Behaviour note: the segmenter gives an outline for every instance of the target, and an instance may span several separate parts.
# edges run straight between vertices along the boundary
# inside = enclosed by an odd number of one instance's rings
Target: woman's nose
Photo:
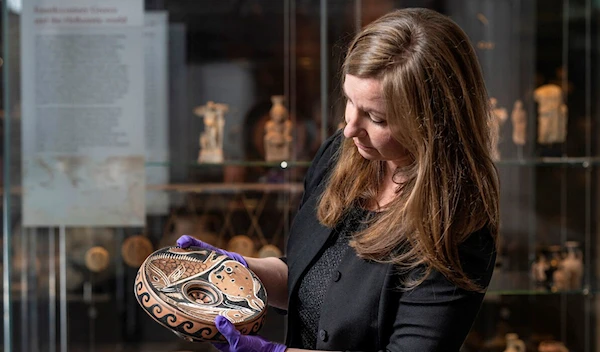
[[[360,124],[360,117],[357,111],[351,107],[347,107],[345,113],[345,117],[346,125],[344,128],[344,136],[347,138],[358,137],[362,137],[366,132]]]

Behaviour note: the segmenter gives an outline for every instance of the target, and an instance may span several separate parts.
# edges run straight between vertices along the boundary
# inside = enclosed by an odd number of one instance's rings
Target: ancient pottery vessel
[[[94,246],[86,251],[85,258],[85,262],[86,266],[90,271],[95,272],[100,272],[104,270],[109,266],[110,262],[110,256],[108,251],[104,247],[100,246]]]
[[[255,246],[253,240],[249,237],[245,235],[236,235],[230,239],[227,245],[227,250],[233,252],[238,253],[243,256],[254,257],[256,253],[255,252]]]
[[[144,261],[154,250],[152,242],[144,235],[135,235],[125,239],[122,244],[121,251],[122,256],[124,261],[127,265],[131,267],[138,268]]]
[[[569,352],[569,351],[563,343],[558,341],[548,340],[546,341],[542,341],[538,347],[538,352]]]
[[[215,327],[214,320],[219,315],[227,317],[242,334],[253,334],[258,332],[263,325],[267,308],[267,297],[265,288],[256,275],[240,263],[224,255],[211,251],[194,247],[184,249],[176,246],[161,249],[148,256],[139,269],[135,281],[134,290],[139,305],[156,321],[188,341],[224,342],[224,338]]]
[[[282,253],[280,249],[276,246],[271,244],[267,244],[262,247],[261,248],[258,253],[258,257],[260,258],[273,257],[281,257]]]

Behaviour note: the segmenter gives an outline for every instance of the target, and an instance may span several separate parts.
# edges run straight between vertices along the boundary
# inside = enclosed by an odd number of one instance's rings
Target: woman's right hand
[[[207,243],[188,235],[182,235],[177,241],[177,245],[182,248],[186,248],[191,246],[205,249],[213,251],[220,254],[225,255],[241,263],[246,267],[248,267],[247,263],[243,256],[237,253],[224,250],[213,246]]]

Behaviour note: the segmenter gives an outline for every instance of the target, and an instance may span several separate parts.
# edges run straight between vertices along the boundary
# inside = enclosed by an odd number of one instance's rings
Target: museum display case
[[[598,76],[600,3],[590,0],[333,0],[243,0],[163,1],[37,0],[2,2],[2,93],[3,287],[3,351],[210,351],[211,344],[187,342],[153,320],[137,303],[133,285],[140,265],[156,250],[173,245],[183,233],[248,256],[273,257],[284,255],[288,230],[303,190],[303,177],[321,142],[340,127],[343,109],[338,70],[347,44],[357,29],[396,7],[428,7],[449,15],[467,32],[479,56],[492,106],[491,128],[497,140],[493,154],[501,177],[501,223],[496,269],[481,310],[462,351],[597,351],[600,347],[598,285],[600,128]],[[272,340],[284,341],[285,315],[269,307],[260,334]]]
[[[520,347],[508,348],[509,340],[520,340],[528,351],[595,351],[599,348],[597,336],[598,215],[598,112],[597,65],[598,45],[596,28],[598,8],[589,2],[557,1],[546,2],[512,1],[472,2],[471,13],[462,13],[461,20],[476,15],[479,21],[463,22],[464,28],[471,33],[479,52],[494,110],[495,131],[498,135],[497,166],[501,176],[501,221],[499,254],[493,279],[480,314],[464,347],[465,351],[521,351]]]

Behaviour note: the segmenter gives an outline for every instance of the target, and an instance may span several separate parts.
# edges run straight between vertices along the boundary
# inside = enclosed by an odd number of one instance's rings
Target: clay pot
[[[562,342],[550,340],[546,340],[548,341],[542,341],[538,347],[538,352],[569,352],[569,351]]]
[[[252,257],[256,255],[255,245],[251,238],[245,235],[236,235],[230,239],[227,245],[227,250],[233,252],[237,253],[243,256]]]
[[[258,257],[260,258],[273,257],[281,257],[282,253],[280,249],[276,246],[274,245],[268,244],[260,248],[258,253]]]
[[[100,246],[94,246],[86,251],[85,258],[85,262],[86,266],[90,271],[95,272],[100,272],[104,270],[109,266],[110,262],[110,256],[108,251],[104,247]]]
[[[148,256],[138,271],[135,282],[134,291],[138,302],[145,312],[160,324],[172,331],[181,338],[193,342],[201,341],[216,342],[223,342],[224,338],[213,323],[217,315],[227,317],[242,334],[256,334],[263,325],[267,309],[267,295],[264,286],[254,273],[238,262],[212,251],[196,248],[165,247]]]
[[[183,235],[189,235],[195,238],[217,247],[221,245],[219,242],[219,238],[213,230],[218,226],[216,222],[219,221],[214,216],[202,215],[198,216],[192,215],[172,215],[168,222],[162,238],[159,243],[159,248],[161,248],[175,245],[177,239]]]
[[[124,261],[127,265],[131,267],[138,268],[144,261],[153,251],[153,246],[151,241],[146,236],[142,235],[135,235],[125,239],[122,244],[121,249],[121,253]]]

